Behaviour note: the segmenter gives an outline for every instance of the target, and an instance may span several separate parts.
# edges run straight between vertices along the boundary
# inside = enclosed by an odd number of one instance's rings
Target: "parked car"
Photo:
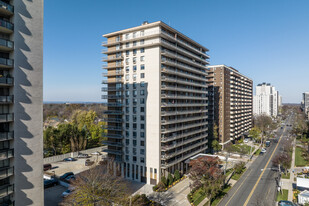
[[[266,149],[264,148],[262,148],[261,151],[261,153],[266,153]]]
[[[90,154],[94,155],[101,155],[101,153],[99,152],[94,152]]]
[[[94,164],[94,161],[89,160],[91,159],[86,159],[85,162],[85,166],[90,166]]]
[[[71,176],[67,176],[65,179],[65,180],[70,181],[71,180],[75,180],[75,178],[76,180],[75,175],[69,175]]]
[[[61,176],[60,175],[60,179],[65,179],[69,176],[71,176],[75,174],[72,172],[68,172],[66,173]]]
[[[44,164],[43,166],[43,170],[46,171],[52,169],[52,165],[50,164]]]
[[[80,154],[76,157],[79,158],[89,158],[89,155],[87,154]]]
[[[61,196],[64,198],[70,195],[72,191],[73,190],[67,189],[69,190],[64,191]]]
[[[249,141],[248,137],[247,139],[246,137],[244,140],[244,143],[248,143]]]
[[[297,205],[292,202],[290,201],[286,201],[282,200],[278,202],[278,206],[295,206]]]
[[[44,179],[44,188],[48,188],[59,184],[58,180],[57,180],[53,178],[51,179]]]
[[[63,159],[63,161],[77,161],[77,159],[70,157]]]

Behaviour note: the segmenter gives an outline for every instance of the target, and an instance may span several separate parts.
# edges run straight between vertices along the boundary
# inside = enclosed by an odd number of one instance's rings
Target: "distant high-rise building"
[[[102,91],[107,93],[102,97],[107,100],[108,111],[106,111],[108,126],[108,140],[104,143],[109,146],[106,151],[117,163],[116,169],[118,174],[130,179],[156,185],[160,180],[162,175],[167,175],[167,171],[172,173],[177,169],[184,173],[187,169],[184,164],[185,160],[201,152],[205,152],[208,147],[207,98],[207,86],[206,81],[208,57],[206,53],[208,49],[164,23],[160,21],[152,23],[146,22],[139,26],[103,35],[108,39],[103,45],[108,48],[105,51],[107,64],[103,67],[108,70],[105,75],[107,79],[102,82],[108,86],[102,88]]]
[[[17,0],[0,0],[0,100],[1,104],[0,119],[0,141],[1,145],[0,154],[0,205],[44,205],[43,196],[44,191],[43,184],[43,139],[42,130],[43,116],[42,112],[43,108],[42,82],[43,66],[43,1]]]
[[[278,99],[279,95],[278,91],[275,90],[275,87],[268,83],[261,83],[263,84],[258,84],[256,87],[256,94],[253,98],[253,112],[255,115],[259,115],[264,114],[270,116],[276,117],[278,114]]]
[[[208,66],[209,69],[207,79],[208,77],[209,91],[209,122],[212,127],[215,123],[218,127],[219,143],[223,145],[231,141],[239,138],[251,129],[252,125],[252,105],[253,85],[253,81],[240,73],[234,68],[223,65],[217,65],[213,66]]]
[[[302,109],[306,114],[308,117],[309,109],[309,92],[304,92],[306,93],[303,93],[302,105]]]

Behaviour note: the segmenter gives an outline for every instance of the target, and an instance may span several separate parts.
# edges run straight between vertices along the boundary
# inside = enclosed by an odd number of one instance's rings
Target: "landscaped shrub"
[[[161,178],[161,182],[165,185],[166,188],[168,186],[167,182],[167,178],[166,180],[165,176],[162,176]]]
[[[245,168],[245,163],[243,162],[236,164],[234,168],[235,173],[237,174],[241,174]]]
[[[154,185],[156,186],[153,186],[153,191],[156,191],[158,189],[158,185]]]
[[[168,177],[168,185],[172,185],[173,181],[173,177],[169,172]]]
[[[174,174],[174,181],[176,181],[180,179],[181,178],[179,170],[176,170]]]

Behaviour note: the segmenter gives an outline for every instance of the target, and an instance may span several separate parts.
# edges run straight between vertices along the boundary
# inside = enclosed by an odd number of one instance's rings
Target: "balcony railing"
[[[12,13],[14,12],[14,7],[11,5],[2,1],[0,1],[0,8],[4,9]]]
[[[123,111],[119,110],[108,110],[104,111],[104,114],[108,114],[121,115],[123,114]]]
[[[122,143],[120,142],[105,141],[104,141],[101,142],[105,145],[111,146],[122,147]]]
[[[14,115],[11,113],[7,113],[9,114],[0,114],[0,122],[9,122],[14,120]]]
[[[121,155],[123,154],[123,152],[119,150],[105,149],[103,151],[110,154]]]
[[[7,47],[9,49],[13,49],[14,45],[15,44],[11,41],[5,39],[1,39],[0,37],[0,46]]]
[[[107,122],[111,122],[122,123],[123,119],[122,121],[122,118],[103,118],[103,121]]]
[[[109,138],[122,139],[123,137],[123,135],[121,134],[109,134],[105,135],[108,139]]]
[[[176,134],[173,135],[168,137],[162,137],[161,140],[163,142],[167,142],[182,138],[187,137],[191,135],[194,135],[208,130],[208,128],[204,128],[202,129],[196,130],[189,132],[185,132],[181,134],[178,135]]]
[[[13,167],[10,167],[6,168],[0,169],[0,179],[3,179],[13,175],[14,173],[14,168]]]
[[[0,103],[12,103],[13,101],[13,95],[9,96],[0,96]]]
[[[121,91],[122,89],[122,87],[102,87],[101,90],[102,92],[115,91]]]
[[[14,29],[14,25],[11,23],[7,21],[0,19],[0,27],[13,31]]]
[[[14,132],[12,131],[8,132],[0,132],[0,141],[10,140],[14,138]]]
[[[116,99],[121,98],[124,96],[122,95],[102,95],[102,99]]]
[[[121,107],[124,105],[121,103],[103,103],[104,106],[113,107]]]
[[[0,198],[7,196],[13,193],[14,191],[14,185],[6,184],[8,185],[4,185],[0,187]]]
[[[0,150],[0,160],[4,160],[10,158],[14,156],[14,150],[13,149],[10,149],[6,150]]]
[[[12,67],[14,63],[14,61],[12,59],[0,58],[0,66]]]

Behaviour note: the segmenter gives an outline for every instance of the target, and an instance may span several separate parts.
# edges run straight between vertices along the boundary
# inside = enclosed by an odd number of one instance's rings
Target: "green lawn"
[[[302,156],[303,150],[303,148],[297,147],[296,146],[295,155],[295,166],[298,167],[305,166],[309,164],[309,162],[305,160]]]
[[[239,180],[239,179],[246,170],[247,169],[244,169],[241,174],[238,174],[234,173],[232,177],[230,178],[234,180]]]
[[[227,186],[223,189],[223,191],[216,197],[217,198],[213,200],[211,204],[211,206],[215,206],[218,205],[218,204],[228,192],[231,188],[231,186],[229,185]]]
[[[278,192],[277,197],[277,201],[284,200],[288,200],[288,190],[284,189],[282,191],[282,195],[281,192]]]
[[[201,188],[197,190],[196,190],[193,195],[192,197],[194,205],[197,205],[201,202],[206,198],[206,195],[202,194],[202,188]]]
[[[261,149],[259,149],[253,154],[256,155],[258,156],[261,152]]]
[[[232,147],[232,151],[235,152],[242,154],[249,154],[250,152],[251,147],[247,145],[243,144],[244,145],[237,144],[230,146]],[[254,148],[252,148],[251,152],[253,152]]]
[[[284,179],[290,179],[290,172],[289,174],[288,172],[286,176],[285,173],[282,173],[282,174],[281,178]]]

